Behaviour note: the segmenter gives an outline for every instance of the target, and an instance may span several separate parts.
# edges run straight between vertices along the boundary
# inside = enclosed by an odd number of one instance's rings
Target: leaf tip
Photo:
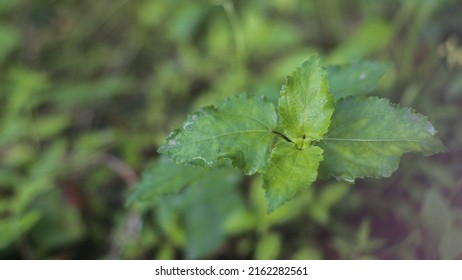
[[[272,195],[267,191],[265,194],[266,206],[266,214],[268,215],[272,213],[282,205],[286,202],[276,196]]]

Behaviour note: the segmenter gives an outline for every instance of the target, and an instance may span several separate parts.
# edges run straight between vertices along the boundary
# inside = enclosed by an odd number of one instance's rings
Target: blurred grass
[[[371,258],[414,259],[461,258],[462,249],[457,235],[462,229],[462,124],[460,114],[462,110],[462,4],[457,0],[354,1],[326,0],[305,1],[295,0],[247,1],[78,0],[0,0],[0,258],[89,259],[112,258],[232,258],[328,258]],[[315,50],[329,63],[345,63],[368,59],[389,62],[390,70],[375,93],[429,116],[450,152],[426,158],[407,154],[393,177],[380,180],[360,180],[353,186],[323,180],[269,217],[265,215],[259,178],[240,177],[221,190],[208,191],[209,183],[193,186],[195,192],[187,190],[177,198],[166,199],[160,205],[145,201],[125,209],[124,202],[143,170],[157,160],[156,149],[189,112],[241,92],[266,96],[274,101],[286,75]],[[213,236],[214,243],[209,245],[207,235]],[[208,211],[206,204],[221,210]]]

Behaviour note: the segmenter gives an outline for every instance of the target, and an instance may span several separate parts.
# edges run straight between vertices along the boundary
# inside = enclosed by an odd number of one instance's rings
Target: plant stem
[[[277,131],[273,131],[271,132],[281,137],[288,142],[293,143],[293,141],[285,135]]]

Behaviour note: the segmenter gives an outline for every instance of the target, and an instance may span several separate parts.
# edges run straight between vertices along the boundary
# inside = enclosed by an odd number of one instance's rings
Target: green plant
[[[407,152],[419,152],[427,155],[445,150],[432,125],[424,116],[413,112],[410,108],[403,108],[390,104],[388,100],[375,97],[360,97],[373,89],[387,68],[384,64],[369,63],[351,66],[345,71],[338,67],[329,69],[333,79],[328,80],[327,70],[323,67],[318,56],[314,55],[290,75],[283,87],[276,107],[265,98],[243,94],[229,98],[218,107],[208,106],[189,116],[180,129],[175,130],[169,135],[165,144],[158,149],[160,153],[168,155],[178,164],[208,168],[231,165],[241,169],[248,175],[261,172],[266,195],[267,213],[271,212],[290,199],[299,191],[313,183],[319,175],[323,177],[331,176],[352,183],[356,178],[389,176],[398,168],[400,157]],[[193,167],[187,167],[191,175],[198,174]],[[178,190],[171,184],[167,184],[167,191]],[[334,90],[329,92],[329,83]],[[180,188],[184,184],[173,184]],[[192,176],[182,176],[187,180]]]

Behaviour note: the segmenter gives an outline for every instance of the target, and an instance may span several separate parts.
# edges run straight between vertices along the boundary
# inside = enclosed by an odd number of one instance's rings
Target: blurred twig
[[[453,205],[452,204],[456,198],[458,193],[462,190],[462,176],[457,182],[454,190],[451,194],[449,200],[449,205]]]
[[[106,259],[120,259],[122,253],[127,244],[132,240],[137,239],[141,232],[142,226],[142,221],[140,213],[133,208],[130,208],[124,218],[120,228],[116,228],[111,235],[111,241],[109,250],[106,256]],[[100,157],[99,161],[106,166],[126,182],[129,187],[134,187],[138,181],[138,177],[134,170],[130,166],[120,159],[112,155],[105,154]]]
[[[137,175],[132,168],[120,159],[112,155],[108,155],[106,154],[101,157],[100,161],[103,163],[111,170],[124,180],[128,186],[133,186],[137,183],[138,179]]]
[[[233,2],[228,0],[224,0],[219,3],[223,8],[227,17],[229,19],[234,38],[235,42],[236,50],[236,57],[239,65],[242,67],[245,65],[246,58],[245,47],[245,40],[242,26],[239,18],[236,12]]]

